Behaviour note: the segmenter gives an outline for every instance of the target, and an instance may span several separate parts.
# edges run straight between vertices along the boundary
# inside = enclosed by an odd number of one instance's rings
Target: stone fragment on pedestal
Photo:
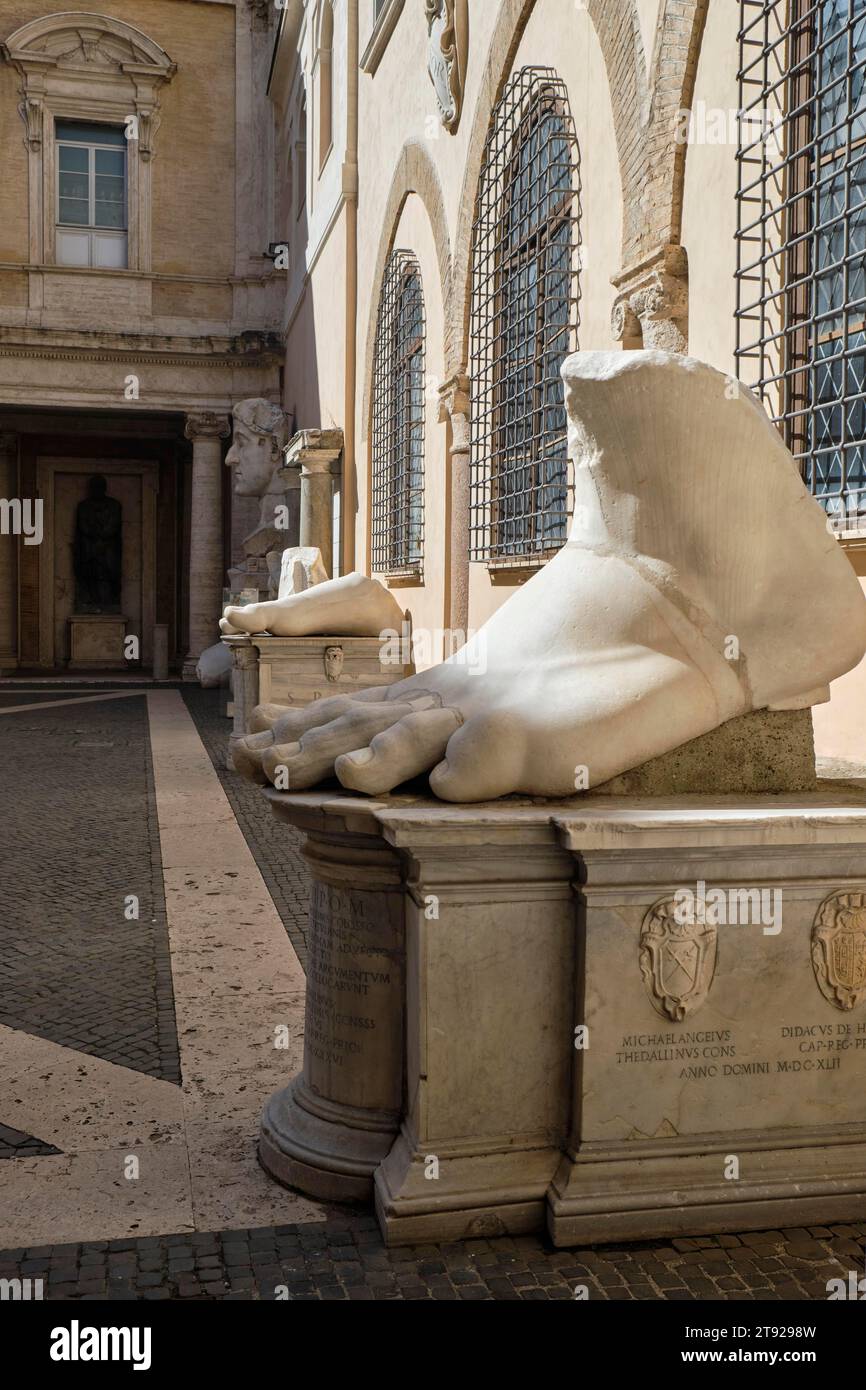
[[[338,429],[301,431],[294,436],[285,449],[283,466],[277,476],[288,486],[300,486],[300,547],[319,549],[329,577],[332,571],[334,477],[343,449],[343,431]]]

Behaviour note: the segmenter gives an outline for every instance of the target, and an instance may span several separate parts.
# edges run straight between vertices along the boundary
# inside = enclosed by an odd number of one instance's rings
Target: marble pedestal
[[[124,641],[126,629],[126,618],[116,614],[95,614],[75,614],[69,619],[70,641],[70,656],[68,664],[70,670],[125,669],[129,665],[124,656]]]
[[[257,704],[273,703],[293,707],[303,707],[321,697],[392,684],[413,673],[413,665],[402,666],[382,659],[383,643],[380,637],[352,637],[324,636],[284,638],[268,636],[232,636],[221,638],[232,652],[233,666],[232,678],[234,719],[231,741],[250,733],[250,719]],[[233,768],[230,751],[226,766]]]
[[[260,1150],[263,1166],[281,1181],[328,1199],[374,1199],[383,1233],[394,1244],[548,1229],[558,1245],[855,1220],[866,1210],[866,789],[822,783],[817,792],[751,796],[587,797],[560,803],[514,800],[460,807],[406,796],[369,800],[336,793],[268,794],[276,816],[303,830],[313,880],[304,1071],[265,1107]]]

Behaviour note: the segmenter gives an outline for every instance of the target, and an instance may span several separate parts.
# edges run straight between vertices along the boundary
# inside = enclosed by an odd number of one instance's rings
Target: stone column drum
[[[375,822],[363,806],[353,803],[347,814],[338,805],[336,826],[319,797],[310,796],[310,815],[297,820],[300,797],[293,797],[293,824],[301,823],[308,834],[304,852],[313,877],[309,925],[303,1073],[269,1100],[262,1119],[259,1154],[263,1167],[279,1181],[326,1200],[371,1200],[373,1192],[373,1174],[391,1148],[398,1131],[403,1100],[403,1032],[405,977],[404,900],[399,860],[375,832]],[[275,813],[281,818],[279,794],[272,794]]]
[[[186,417],[185,434],[193,445],[191,503],[189,595],[189,646],[183,669],[183,679],[196,679],[196,666],[201,653],[219,637],[218,622],[221,607],[223,580],[221,490],[221,440],[229,435],[228,419],[221,414],[209,412]]]

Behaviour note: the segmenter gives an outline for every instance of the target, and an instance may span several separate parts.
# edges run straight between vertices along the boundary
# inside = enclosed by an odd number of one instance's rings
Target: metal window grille
[[[421,275],[416,257],[404,250],[394,250],[387,263],[378,311],[374,377],[372,439],[372,557],[374,569],[386,573],[421,572],[423,562],[424,520],[425,379],[425,318]]]
[[[840,531],[866,527],[866,157],[866,0],[740,0],[740,124],[737,251],[737,357],[739,374],[758,391],[801,467],[805,481]]]
[[[560,369],[566,356],[576,348],[579,322],[580,194],[579,152],[565,85],[550,68],[527,67],[513,75],[492,115],[479,185],[473,236],[471,327],[471,485],[470,558],[508,566],[541,559],[564,543],[573,500],[567,451],[567,422]]]

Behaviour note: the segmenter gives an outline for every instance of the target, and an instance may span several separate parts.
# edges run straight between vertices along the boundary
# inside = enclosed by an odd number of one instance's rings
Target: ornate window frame
[[[129,207],[127,268],[147,272],[151,267],[151,165],[159,121],[159,90],[174,77],[176,66],[160,46],[133,26],[108,16],[84,12],[64,12],[44,16],[19,27],[2,46],[3,58],[17,69],[21,79],[19,112],[25,125],[25,142],[29,156],[29,264],[53,264],[55,260],[55,201],[56,167],[55,123],[58,118],[103,122],[129,129],[127,170]]]

